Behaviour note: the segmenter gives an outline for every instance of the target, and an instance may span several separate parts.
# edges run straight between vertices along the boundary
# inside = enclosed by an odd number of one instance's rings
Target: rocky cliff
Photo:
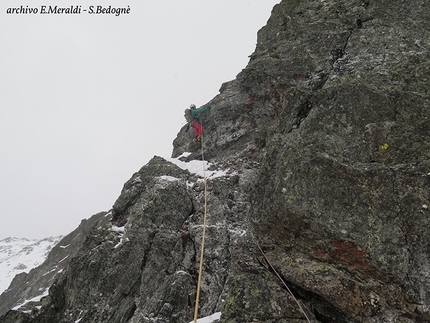
[[[218,95],[204,106],[210,108],[201,119],[205,129],[204,156],[209,162],[205,182],[202,177],[160,157],[155,157],[128,180],[111,211],[111,220],[93,228],[80,249],[51,287],[48,296],[29,314],[11,311],[1,318],[3,322],[39,323],[54,322],[147,322],[190,322],[193,314],[202,231],[206,183],[208,218],[200,306],[200,317],[221,311],[221,322],[306,322],[306,318],[285,286],[289,288],[312,322],[404,322],[430,322],[429,206],[430,202],[430,122],[429,118],[430,38],[430,2],[423,0],[338,0],[284,0],[274,8],[266,26],[259,31],[257,46],[248,65],[233,81],[223,84]],[[185,125],[174,141],[173,156],[189,164],[201,158],[201,151],[193,147],[191,131]]]

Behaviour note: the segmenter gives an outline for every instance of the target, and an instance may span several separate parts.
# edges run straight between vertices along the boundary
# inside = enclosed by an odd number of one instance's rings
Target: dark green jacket
[[[190,110],[191,116],[192,118],[196,120],[198,119],[200,114],[206,111],[207,111],[208,108],[198,108],[200,109]]]

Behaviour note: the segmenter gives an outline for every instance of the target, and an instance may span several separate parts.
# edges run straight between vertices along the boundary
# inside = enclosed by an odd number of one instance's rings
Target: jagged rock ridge
[[[208,179],[208,225],[200,312],[202,316],[221,311],[221,322],[305,322],[305,318],[269,267],[256,246],[258,241],[275,268],[302,304],[312,322],[429,322],[429,241],[430,127],[429,120],[430,34],[425,32],[430,18],[430,2],[421,0],[360,1],[285,0],[274,8],[266,26],[259,31],[257,48],[248,65],[233,81],[223,84],[218,95],[206,105],[210,110],[202,119],[205,130],[205,155],[214,168],[223,169],[226,175]],[[202,179],[156,156],[128,181],[112,210],[112,220],[95,229],[51,288],[42,308],[28,315],[15,312],[8,312],[3,320],[11,323],[18,317],[24,322],[189,322],[192,317],[201,234],[204,196]],[[174,142],[173,158],[192,150],[191,132],[185,125]],[[182,160],[200,159],[197,151]]]

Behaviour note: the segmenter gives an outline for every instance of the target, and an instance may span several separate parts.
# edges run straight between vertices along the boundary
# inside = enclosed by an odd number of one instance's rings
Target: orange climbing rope
[[[204,187],[204,209],[203,226],[201,248],[200,259],[198,279],[196,297],[194,315],[194,323],[197,323],[199,308],[199,304],[201,285],[203,266],[204,253],[205,237],[207,218],[207,191],[206,174],[206,170],[204,156],[204,137],[205,136],[201,135],[201,141],[202,163],[203,167]],[[279,274],[273,266],[268,258],[257,241],[256,242],[257,246],[260,251],[268,264],[273,271],[281,281],[289,293],[295,301],[306,319],[308,323],[312,323],[297,299]]]
[[[205,235],[206,230],[207,210],[207,192],[206,177],[204,157],[204,147],[203,142],[204,144],[204,138],[202,134],[201,139],[202,161],[203,166],[204,188],[204,216],[203,225],[202,240],[201,247],[200,260],[198,280],[196,298],[194,316],[194,323],[198,322],[197,321],[198,315],[199,301],[200,295],[201,283],[203,264],[204,253]]]

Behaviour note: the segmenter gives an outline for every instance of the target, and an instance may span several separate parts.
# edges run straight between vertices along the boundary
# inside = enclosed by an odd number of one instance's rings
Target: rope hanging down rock
[[[197,287],[195,306],[194,315],[194,323],[197,323],[198,315],[199,303],[201,286],[201,282],[203,266],[204,253],[205,237],[207,217],[207,191],[206,174],[206,170],[204,156],[204,137],[202,134],[201,139],[202,165],[203,165],[204,189],[204,209],[203,226],[201,248],[200,259],[198,280]],[[268,264],[286,288],[289,293],[295,301],[308,322],[311,323],[309,318],[297,299],[286,284],[285,282],[273,266],[268,258],[257,241],[256,242],[257,246],[260,251]]]
[[[197,287],[195,307],[194,316],[194,323],[197,323],[199,303],[201,284],[202,273],[204,253],[205,235],[206,230],[207,208],[207,191],[205,166],[204,155],[204,138],[202,134],[201,139],[202,162],[203,167],[204,187],[204,214],[203,227],[202,238],[201,249],[200,260],[198,280]]]
[[[312,323],[311,322],[309,318],[297,299],[292,292],[284,280],[274,267],[270,261],[267,256],[262,249],[258,241],[255,241],[256,244],[258,248],[262,254],[267,263],[270,267],[271,269],[276,275],[287,290],[298,306],[301,312],[302,312],[306,319],[308,323]]]

